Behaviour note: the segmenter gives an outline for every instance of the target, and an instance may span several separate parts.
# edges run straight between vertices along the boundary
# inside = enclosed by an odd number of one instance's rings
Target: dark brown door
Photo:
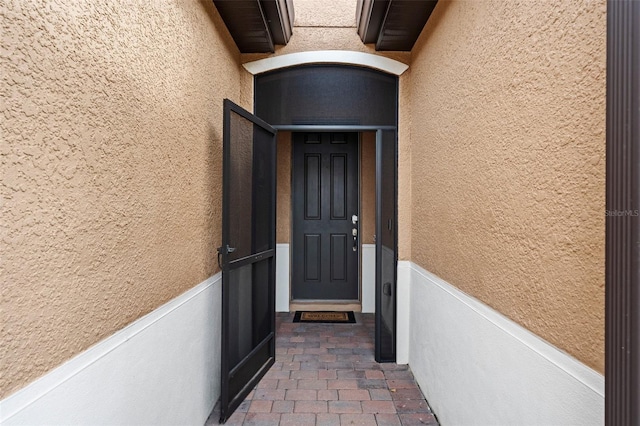
[[[292,299],[297,300],[358,300],[359,245],[358,238],[358,133],[329,132],[325,133],[293,133],[293,176],[292,193],[293,211],[292,262]]]
[[[276,183],[276,149],[275,130],[261,120],[226,99],[224,103],[223,168],[223,200],[222,245],[219,249],[219,260],[222,272],[221,422],[225,422],[275,361],[275,205]]]

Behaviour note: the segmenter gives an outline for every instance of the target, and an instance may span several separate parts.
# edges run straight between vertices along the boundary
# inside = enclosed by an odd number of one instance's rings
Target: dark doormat
[[[342,312],[330,311],[296,311],[293,322],[324,323],[356,323],[355,316],[353,311]]]

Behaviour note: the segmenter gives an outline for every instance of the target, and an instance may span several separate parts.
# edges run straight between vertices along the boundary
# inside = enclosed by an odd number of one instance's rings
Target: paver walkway
[[[374,314],[356,314],[357,324],[334,324],[292,323],[293,313],[278,313],[277,318],[276,363],[225,424],[230,425],[438,425],[437,421],[407,366],[390,363],[379,364],[374,361]],[[218,425],[219,412],[216,408],[205,425]]]

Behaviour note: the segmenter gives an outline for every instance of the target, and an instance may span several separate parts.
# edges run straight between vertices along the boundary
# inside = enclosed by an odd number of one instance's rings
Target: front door
[[[293,133],[293,167],[292,198],[293,207],[292,266],[292,299],[298,301],[356,301],[359,297],[359,286],[358,282],[359,258],[358,220],[359,212],[358,133],[352,132]]]
[[[276,149],[275,130],[261,120],[226,99],[224,103],[223,168],[223,209],[222,246],[218,249],[222,272],[221,422],[225,422],[275,361],[275,205],[276,183]]]

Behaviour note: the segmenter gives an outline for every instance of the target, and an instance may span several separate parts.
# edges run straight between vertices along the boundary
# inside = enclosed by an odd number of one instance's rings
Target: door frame
[[[297,299],[293,299],[293,243],[290,241],[289,254],[290,261],[289,282],[289,306],[295,310],[350,310],[357,311],[362,305],[362,250],[359,248],[358,258],[357,277],[358,295],[357,299],[319,299],[315,300]],[[316,130],[312,131],[300,130],[291,130],[291,150],[290,163],[291,167],[290,186],[291,190],[290,197],[290,221],[289,225],[290,239],[292,241],[294,233],[294,210],[293,205],[294,179],[294,133],[330,133],[334,132],[353,133],[357,133],[357,212],[358,218],[357,229],[359,241],[361,236],[361,180],[361,135],[362,131],[356,131],[328,129],[329,130]],[[278,130],[278,125],[273,127]]]
[[[374,132],[378,135],[379,131],[394,131],[396,135],[395,142],[395,161],[396,165],[395,172],[395,222],[393,225],[396,230],[398,229],[398,209],[397,205],[398,185],[398,126],[364,125],[273,125],[272,127],[278,131],[303,132],[355,132],[359,133],[366,132]],[[378,265],[376,265],[376,321],[379,321],[379,317],[381,313],[378,308],[378,282],[377,284],[379,274]],[[397,230],[394,245],[394,249],[395,253],[394,266],[397,281],[397,274],[398,260],[397,253],[398,245]],[[376,206],[375,229],[379,229],[379,197],[376,196]],[[376,194],[378,193],[378,188],[380,184],[380,177],[378,173],[378,167],[376,164]],[[381,238],[376,238],[375,246],[377,253],[381,248]],[[360,260],[359,275],[361,281],[362,259],[360,255]],[[395,357],[392,359],[385,359],[384,362],[395,362]],[[322,309],[331,305],[318,305],[317,308]],[[289,286],[291,286],[291,271],[289,271]],[[397,297],[395,297],[396,312],[395,316],[397,316]],[[397,328],[393,330],[394,336],[397,336]],[[290,293],[290,306],[292,306],[291,297],[291,290]],[[376,331],[376,342],[378,339],[378,331]],[[347,305],[343,305],[342,308],[347,310]],[[360,300],[363,293],[360,291]],[[377,136],[376,137],[376,146],[377,144]]]

